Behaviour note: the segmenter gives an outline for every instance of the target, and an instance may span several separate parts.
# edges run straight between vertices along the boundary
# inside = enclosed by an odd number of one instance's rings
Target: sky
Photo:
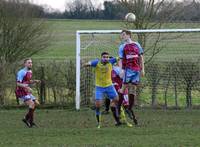
[[[54,9],[58,10],[62,12],[65,10],[65,6],[66,2],[71,2],[74,0],[30,0],[31,2],[39,5],[47,5]],[[101,3],[102,5],[103,8],[103,2],[106,1],[113,1],[111,0],[91,0],[91,1],[94,5],[99,6]],[[176,0],[179,1],[183,1],[181,0]]]
[[[53,8],[54,9],[56,9],[62,12],[65,10],[65,6],[66,2],[72,2],[72,0],[31,0],[31,2],[32,2],[39,5],[47,5]],[[98,5],[102,3],[102,5],[105,0],[91,0],[92,3],[96,5]],[[112,0],[108,0],[106,1],[110,1]]]

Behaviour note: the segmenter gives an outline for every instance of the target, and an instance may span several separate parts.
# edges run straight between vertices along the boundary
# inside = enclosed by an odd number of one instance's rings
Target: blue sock
[[[100,108],[96,108],[95,113],[96,111],[96,117],[98,124],[100,120],[100,118],[99,116],[101,115]]]

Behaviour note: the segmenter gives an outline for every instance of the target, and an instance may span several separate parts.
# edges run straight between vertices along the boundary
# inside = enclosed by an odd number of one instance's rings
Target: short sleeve
[[[114,66],[113,69],[117,75],[120,75],[121,71],[121,68],[117,66]]]
[[[110,58],[109,61],[112,65],[116,63],[117,62],[117,58]]]
[[[119,49],[118,54],[120,59],[124,57],[124,50],[123,52],[125,44],[121,44],[119,47]]]
[[[96,67],[99,61],[99,59],[94,59],[96,60],[93,60],[89,62],[92,67]]]
[[[23,70],[20,70],[17,74],[17,80],[16,78],[17,82],[22,82],[24,77],[26,74],[27,73]]]
[[[144,53],[144,51],[140,44],[137,42],[135,42],[139,49],[139,53],[140,55]]]

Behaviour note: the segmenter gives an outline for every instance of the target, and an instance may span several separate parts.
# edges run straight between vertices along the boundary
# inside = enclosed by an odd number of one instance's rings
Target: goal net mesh
[[[184,106],[199,105],[200,103],[200,57],[200,32],[190,32],[155,32],[151,33],[149,32],[145,33],[145,32],[132,33],[132,39],[139,42],[144,49],[145,69],[145,77],[142,78],[138,90],[138,105],[145,105]],[[100,34],[91,33],[87,34],[80,34],[80,42],[81,46],[80,51],[80,59],[81,65],[89,61],[97,58],[101,58],[100,56],[102,52],[107,51],[111,56],[118,57],[118,47],[121,41],[119,33],[110,33]],[[80,105],[87,105],[91,104],[94,100],[95,90],[95,83],[94,70],[90,67],[84,67],[80,66]]]

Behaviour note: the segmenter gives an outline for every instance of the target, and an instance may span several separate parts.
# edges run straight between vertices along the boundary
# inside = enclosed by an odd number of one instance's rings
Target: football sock
[[[109,111],[110,103],[110,99],[106,98],[105,101],[105,111]]]
[[[27,112],[25,116],[25,119],[28,120],[29,120],[30,116],[29,112]]]
[[[121,107],[120,112],[120,120],[122,121],[126,121],[126,119],[124,109],[125,108]]]
[[[34,118],[34,110],[36,109],[29,108],[29,119],[30,123],[32,123]]]
[[[120,123],[119,118],[118,108],[117,107],[113,107],[113,105],[111,108],[113,115],[114,118],[117,123]]]
[[[98,125],[100,121],[100,114],[101,116],[100,109],[101,108],[96,108],[96,117]]]
[[[119,93],[118,92],[119,97],[118,106],[118,110],[120,110],[121,110],[121,106],[123,101],[123,94]],[[120,113],[122,112],[119,111],[119,115],[120,117]]]
[[[132,109],[130,110],[129,108],[129,110],[131,113],[133,120],[134,124],[137,125],[138,123],[135,115]]]
[[[134,94],[129,94],[129,110],[131,110],[134,104],[134,100],[135,96]]]

